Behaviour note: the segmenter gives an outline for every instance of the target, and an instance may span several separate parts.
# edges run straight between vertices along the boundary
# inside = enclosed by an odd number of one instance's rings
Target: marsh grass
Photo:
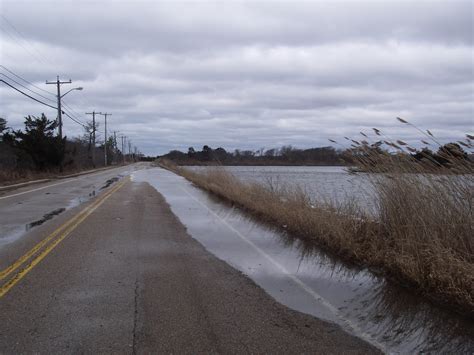
[[[376,194],[378,217],[376,222],[380,224],[381,232],[377,237],[383,239],[382,247],[386,251],[382,265],[389,272],[407,281],[423,293],[439,302],[456,307],[474,315],[474,226],[473,218],[474,188],[473,163],[447,151],[444,157],[445,166],[441,166],[430,160],[417,161],[388,155],[371,151],[357,159],[357,166],[368,173]]]
[[[428,160],[416,161],[392,155],[378,149],[371,149],[367,143],[358,148],[355,157],[357,167],[362,170],[373,186],[377,205],[377,215],[370,215],[353,202],[337,203],[310,200],[308,194],[298,187],[266,185],[243,182],[223,169],[215,169],[200,173],[176,166],[168,161],[160,161],[161,165],[178,173],[198,186],[243,209],[261,220],[283,228],[292,236],[331,252],[348,261],[374,269],[436,302],[470,317],[474,316],[474,224],[473,220],[474,186],[472,171],[472,162],[447,153],[445,166],[440,166]]]

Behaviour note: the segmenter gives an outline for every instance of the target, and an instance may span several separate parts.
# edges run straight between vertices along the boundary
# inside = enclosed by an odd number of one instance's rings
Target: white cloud
[[[382,128],[403,139],[417,140],[416,133],[400,126],[394,118],[401,115],[421,127],[432,129],[446,141],[460,138],[463,133],[473,132],[473,89],[472,2],[416,2],[278,2],[165,2],[143,1],[97,2],[4,1],[1,11],[7,22],[0,18],[2,64],[39,86],[54,92],[54,87],[44,85],[44,80],[53,80],[58,73],[85,91],[71,93],[65,99],[82,121],[89,120],[83,113],[93,110],[113,112],[109,128],[129,135],[144,153],[155,154],[177,148],[200,147],[205,144],[232,149],[270,147],[283,144],[305,147],[328,144],[327,138],[336,138],[377,127]],[[2,114],[13,126],[20,128],[24,115],[45,113],[54,118],[54,110],[38,105],[6,87],[0,87]],[[70,137],[81,134],[81,127],[66,119],[64,130]],[[8,21],[24,35],[26,42],[15,34]]]

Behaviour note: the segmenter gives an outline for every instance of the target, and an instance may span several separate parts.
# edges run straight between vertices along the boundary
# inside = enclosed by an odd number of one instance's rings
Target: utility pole
[[[124,147],[124,139],[126,138],[125,136],[121,136],[121,144],[122,142],[121,146],[122,150],[121,148],[122,158],[122,163],[125,164],[125,160]]]
[[[105,119],[105,132],[104,149],[104,156],[105,166],[107,166],[107,118],[108,114],[110,116],[113,114],[107,113],[99,113],[100,115],[104,115]]]
[[[93,140],[92,147],[92,161],[94,169],[96,167],[95,162],[95,145],[96,137],[95,133],[96,131],[95,116],[96,114],[100,114],[102,113],[97,113],[94,111],[90,113],[85,113],[88,115],[92,115],[93,119],[93,123],[92,140]]]
[[[114,157],[113,159],[116,163],[117,161],[116,162],[117,159],[117,146],[116,131],[114,131]]]
[[[58,123],[59,135],[62,140],[62,116],[61,99],[62,97],[60,93],[60,88],[61,84],[71,84],[72,82],[71,80],[67,81],[60,81],[59,76],[57,76],[57,80],[56,81],[52,81],[50,82],[46,81],[46,84],[53,84],[57,85],[57,101],[58,109],[57,107],[58,112],[57,123]]]

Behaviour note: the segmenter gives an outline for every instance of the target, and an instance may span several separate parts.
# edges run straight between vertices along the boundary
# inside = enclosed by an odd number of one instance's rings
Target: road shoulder
[[[157,351],[161,352],[252,353],[371,353],[377,350],[361,340],[346,333],[338,326],[292,310],[278,303],[250,279],[210,253],[199,243],[188,235],[185,228],[174,214],[162,196],[147,184],[140,184],[140,194],[145,199],[148,213],[153,215],[148,223],[156,223],[154,235],[139,242],[139,254],[143,256],[141,260],[140,286],[137,291],[139,308],[136,339],[137,351],[145,353]]]

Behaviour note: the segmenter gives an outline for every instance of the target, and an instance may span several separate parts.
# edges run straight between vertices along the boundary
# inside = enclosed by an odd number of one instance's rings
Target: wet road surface
[[[10,191],[0,191],[0,247],[15,241],[23,236],[30,229],[37,226],[67,210],[77,206],[89,200],[100,193],[110,182],[128,174],[144,165],[136,164],[84,175],[37,184]]]
[[[358,338],[348,334],[338,326],[292,310],[278,303],[247,277],[210,253],[189,234],[159,193],[148,184],[129,181],[125,172],[104,173],[101,178],[90,176],[48,188],[0,200],[1,218],[0,225],[26,225],[42,218],[48,213],[61,208],[65,210],[13,237],[10,231],[0,248],[1,277],[0,306],[0,353],[42,352],[131,353],[169,352],[186,353],[370,353],[378,351]],[[21,202],[35,211],[37,215],[28,215],[22,207],[5,217],[2,212],[9,211],[6,200],[14,207]],[[96,194],[81,204],[70,202],[79,196],[87,196],[93,186]],[[120,177],[97,195],[97,189],[114,176]]]
[[[360,337],[390,353],[443,353],[470,354],[474,348],[474,322],[450,312],[435,307],[421,297],[366,270],[345,264],[332,257],[285,234],[281,229],[275,230],[253,220],[238,209],[223,203],[207,193],[195,187],[185,179],[163,169],[147,169],[132,174],[133,180],[147,182],[163,195],[174,213],[186,227],[189,235],[196,239],[210,252],[247,275],[275,299],[293,309],[339,324],[349,332]]]

